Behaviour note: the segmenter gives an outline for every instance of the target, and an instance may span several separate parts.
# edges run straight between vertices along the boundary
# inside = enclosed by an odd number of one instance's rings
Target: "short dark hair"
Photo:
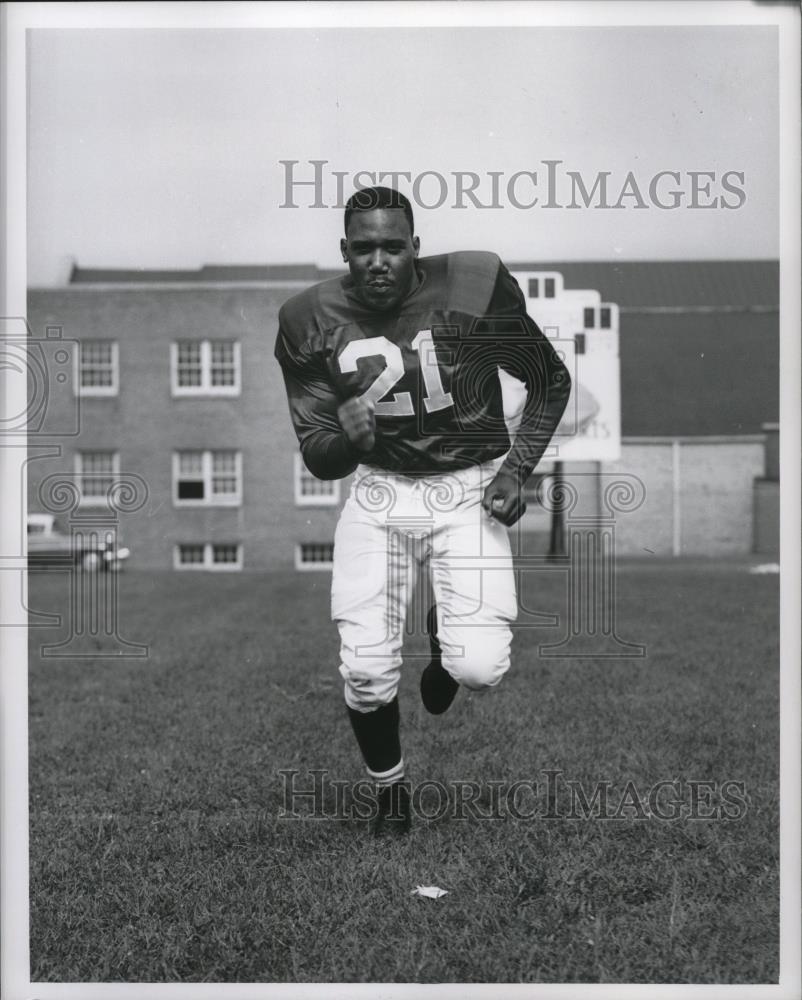
[[[414,221],[411,203],[403,194],[391,188],[380,186],[373,186],[356,191],[348,200],[345,207],[344,228],[346,235],[351,217],[355,212],[364,212],[383,208],[402,209],[409,224],[410,230],[414,236]]]

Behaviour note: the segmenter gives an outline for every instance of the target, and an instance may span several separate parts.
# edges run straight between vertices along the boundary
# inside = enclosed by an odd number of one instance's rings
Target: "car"
[[[113,532],[108,532],[102,538],[96,530],[70,535],[59,529],[53,514],[39,513],[29,513],[27,519],[28,567],[35,568],[81,566],[84,570],[116,572],[130,555],[130,549],[116,545]]]

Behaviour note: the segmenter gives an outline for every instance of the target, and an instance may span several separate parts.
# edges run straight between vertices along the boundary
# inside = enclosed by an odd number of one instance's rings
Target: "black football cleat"
[[[427,617],[427,632],[429,637],[432,659],[421,675],[420,688],[423,705],[430,714],[437,715],[444,713],[451,705],[460,686],[443,667],[441,660],[441,648],[437,637],[436,604],[430,608]]]
[[[393,836],[402,836],[409,832],[411,821],[411,808],[409,782],[399,781],[379,788],[376,793],[377,812],[372,822],[371,828],[372,834],[376,837]]]

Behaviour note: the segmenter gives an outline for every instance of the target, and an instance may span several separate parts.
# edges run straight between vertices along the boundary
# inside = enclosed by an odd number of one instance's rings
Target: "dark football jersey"
[[[323,282],[286,301],[280,312],[275,354],[283,370],[292,419],[307,467],[320,478],[338,478],[349,473],[360,461],[385,470],[415,475],[456,470],[498,457],[508,451],[510,442],[504,418],[498,366],[526,383],[531,407],[539,413],[540,435],[547,444],[566,402],[571,381],[551,345],[527,314],[521,290],[497,256],[489,253],[460,252],[417,260],[419,284],[396,309],[386,312],[370,310],[356,295],[350,275]],[[376,436],[373,451],[361,453],[350,445],[337,419],[337,407],[355,395],[375,404]]]

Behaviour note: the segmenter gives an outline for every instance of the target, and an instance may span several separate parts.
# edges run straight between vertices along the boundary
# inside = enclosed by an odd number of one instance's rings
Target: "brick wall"
[[[121,470],[143,476],[150,492],[145,506],[135,513],[122,516],[121,535],[132,551],[130,566],[164,569],[172,567],[174,543],[196,541],[243,542],[244,568],[268,568],[293,565],[295,542],[331,540],[337,513],[333,508],[295,507],[293,487],[293,458],[296,448],[280,370],[273,357],[278,308],[291,292],[286,288],[112,288],[33,290],[29,297],[29,323],[35,336],[43,336],[47,325],[61,326],[63,339],[110,338],[119,343],[120,389],[116,398],[81,397],[80,435],[60,442],[60,457],[30,462],[29,508],[43,509],[36,492],[43,476],[58,471],[72,476],[75,450],[118,450]],[[242,386],[239,398],[172,398],[170,384],[170,342],[177,338],[240,339],[242,356]],[[241,449],[243,464],[243,502],[239,508],[175,508],[172,499],[172,454],[175,449]],[[65,409],[63,423],[75,401],[65,395],[54,402]]]
[[[761,436],[745,436],[740,438],[677,438],[678,456],[671,439],[630,439],[623,444],[621,462],[605,465],[605,473],[618,471],[637,475],[643,482],[647,494],[639,510],[620,515],[617,520],[617,544],[619,555],[643,554],[724,556],[748,554],[753,550],[753,482],[763,472],[764,444]],[[676,490],[675,494],[675,463],[678,457]]]
[[[645,491],[645,499],[641,506],[635,510],[617,516],[616,533],[616,544],[618,555],[671,555],[673,530],[672,513],[672,449],[670,443],[653,444],[631,441],[622,443],[622,457],[619,462],[606,464],[603,471],[614,473],[618,472],[636,476],[642,480]]]

